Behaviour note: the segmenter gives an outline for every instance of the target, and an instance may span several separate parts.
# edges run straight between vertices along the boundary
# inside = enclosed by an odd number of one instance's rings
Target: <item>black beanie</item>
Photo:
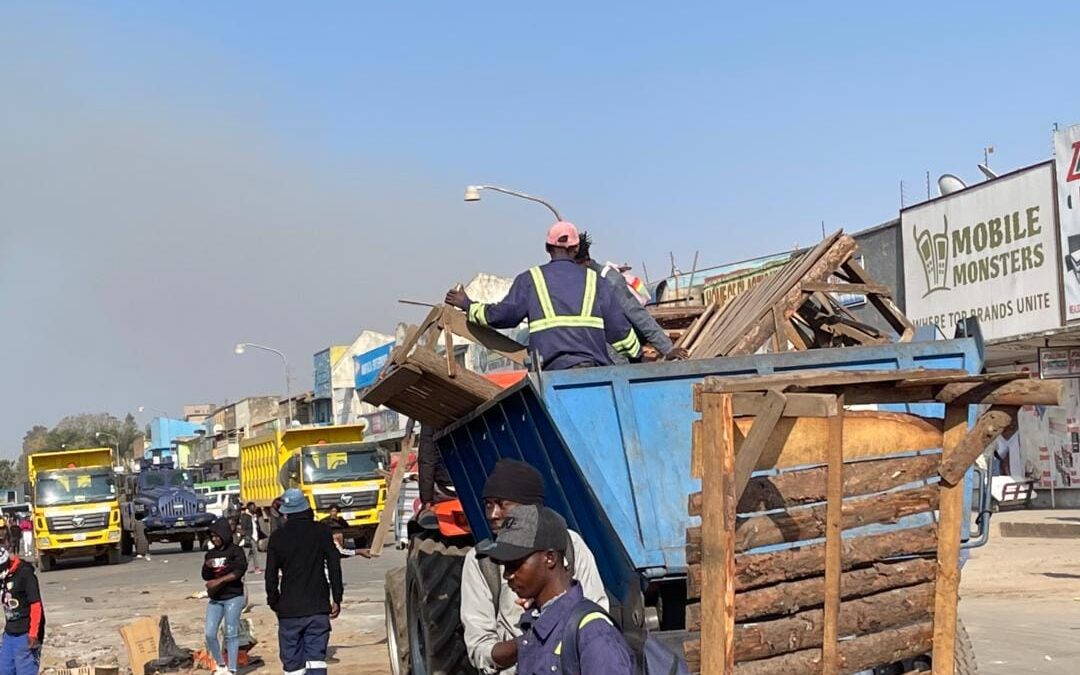
[[[525,505],[544,505],[544,486],[542,477],[536,469],[527,463],[510,459],[501,459],[496,464],[492,472],[485,483],[482,496],[486,499],[504,499]]]

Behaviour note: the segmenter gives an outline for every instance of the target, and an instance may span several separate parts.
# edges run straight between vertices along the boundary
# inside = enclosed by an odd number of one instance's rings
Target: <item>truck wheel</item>
[[[107,557],[107,563],[111,565],[115,564],[119,564],[121,561],[121,552],[119,548],[113,547],[108,550]]]
[[[436,533],[423,533],[415,537],[409,552],[406,576],[409,650],[412,675],[474,675],[476,671],[468,660],[460,617],[460,585],[463,560],[469,548],[455,546],[445,541]]]
[[[374,526],[369,528],[363,528],[357,536],[353,538],[353,546],[357,549],[366,549],[370,548],[373,542],[376,529]]]
[[[134,546],[133,538],[130,532],[124,529],[121,533],[121,553],[125,556],[130,556],[133,554]]]
[[[39,557],[39,565],[42,572],[49,572],[53,570],[55,566],[55,560],[52,556],[45,554],[41,554]]]
[[[388,571],[385,577],[385,597],[384,608],[388,653],[392,675],[410,675],[411,669],[409,661],[409,646],[407,625],[405,567],[400,567]]]
[[[195,542],[195,536],[184,537],[180,542],[182,551],[185,552],[191,552],[194,550]]]
[[[978,671],[974,648],[969,635],[962,621],[958,617],[956,631],[955,660],[954,671],[955,675],[977,675]]]

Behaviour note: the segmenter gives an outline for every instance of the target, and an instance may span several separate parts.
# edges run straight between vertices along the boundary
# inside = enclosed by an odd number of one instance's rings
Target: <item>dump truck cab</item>
[[[363,425],[344,425],[329,427],[302,427],[258,436],[241,443],[241,498],[243,502],[253,502],[260,506],[268,506],[287,488],[298,488],[303,492],[318,519],[326,518],[332,506],[337,506],[348,525],[344,536],[356,539],[358,546],[367,546],[373,536],[386,501],[386,484],[384,473],[389,453],[380,444],[363,442]]]
[[[51,571],[58,560],[92,557],[99,562],[119,563],[121,535],[117,483],[113,467],[113,454],[111,448],[98,448],[38,453],[28,456],[28,476],[32,487],[34,539],[41,571]]]

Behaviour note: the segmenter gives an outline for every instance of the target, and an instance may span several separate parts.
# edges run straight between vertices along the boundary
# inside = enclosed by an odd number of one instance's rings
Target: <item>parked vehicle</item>
[[[388,452],[377,443],[363,443],[363,425],[344,425],[292,428],[282,432],[274,432],[243,440],[240,450],[240,465],[241,502],[267,507],[288,488],[296,487],[305,494],[318,519],[328,517],[330,506],[338,505],[341,517],[349,523],[344,536],[353,538],[358,549],[369,546],[382,512],[386,507],[386,482],[382,472],[388,459]]]
[[[125,555],[148,553],[151,543],[179,542],[183,551],[193,551],[197,540],[201,546],[209,538],[209,526],[216,517],[207,511],[207,502],[195,492],[189,471],[172,468],[171,464],[154,465],[144,460],[140,472],[124,477],[121,495],[122,550]]]
[[[474,541],[490,536],[480,495],[490,468],[502,457],[524,459],[541,471],[546,482],[547,504],[562,514],[593,551],[610,599],[612,613],[632,644],[640,644],[646,630],[681,651],[687,625],[687,528],[697,524],[688,514],[687,496],[701,488],[690,475],[692,426],[696,418],[691,387],[707,376],[779,373],[785,371],[924,368],[958,369],[977,374],[982,368],[980,345],[972,339],[922,342],[546,372],[511,387],[475,412],[447,426],[435,439],[460,499],[434,505],[438,529],[422,529],[414,524],[406,568],[388,572],[386,606],[390,656],[394,673],[474,673],[466,656],[458,614],[462,558]],[[873,528],[872,532],[908,528],[930,523],[934,513],[923,513]],[[971,538],[965,522],[963,539],[976,546],[984,540],[989,514],[980,514],[980,535]],[[958,661],[974,662],[965,635],[957,636]],[[940,418],[940,406],[919,406],[918,415]],[[969,470],[965,480],[971,488],[974,473]],[[967,489],[965,507],[970,509],[971,489]]]
[[[58,560],[92,557],[97,561],[112,564],[120,562],[121,532],[113,453],[111,448],[64,450],[36,453],[28,456],[28,476],[32,487],[34,536],[39,568],[44,572],[52,570]]]
[[[218,517],[223,516],[231,498],[235,496],[238,500],[241,493],[240,483],[237,479],[194,483],[194,489],[206,502],[206,511]]]

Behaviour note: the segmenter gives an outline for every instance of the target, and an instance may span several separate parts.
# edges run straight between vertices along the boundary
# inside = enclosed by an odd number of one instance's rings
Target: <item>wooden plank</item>
[[[364,394],[363,401],[377,406],[385,404],[418,382],[423,375],[420,369],[415,366],[404,364],[384,372],[379,381],[367,390]]]
[[[844,417],[844,456],[850,459],[862,459],[941,448],[941,419],[922,418],[911,414],[872,411],[849,411]],[[825,464],[829,428],[829,419],[804,417],[800,418],[781,418],[777,423],[757,465],[756,470]],[[751,426],[751,418],[738,418],[736,422],[736,443],[738,448],[745,442],[742,438]]]
[[[769,389],[778,389],[785,391],[792,387],[802,388],[847,386],[877,383],[911,382],[917,385],[922,381],[939,381],[943,378],[953,378],[957,381],[976,381],[978,376],[972,376],[964,371],[956,369],[907,369],[905,370],[849,370],[803,371],[766,375],[710,376],[705,378],[701,384],[703,391],[713,393],[732,393],[746,391],[763,391]]]
[[[388,483],[384,509],[381,514],[377,527],[370,546],[370,555],[374,557],[380,556],[387,536],[397,511],[397,506],[408,463],[408,456],[416,447],[415,421],[410,419],[407,425],[406,437],[398,454],[398,462],[391,475]]]
[[[446,327],[455,334],[485,347],[502,355],[520,365],[524,364],[526,356],[526,346],[493,329],[471,323],[467,319],[466,315],[460,311],[446,306],[443,315]]]
[[[962,482],[954,486],[942,488],[940,501],[939,530],[933,635],[933,675],[953,675],[955,654],[955,634],[958,605],[958,591],[960,575],[959,558],[962,521],[966,516],[963,507],[964,486]],[[947,463],[966,435],[967,419],[967,405],[951,404],[946,407],[943,461]]]
[[[1026,377],[1006,382],[990,382],[983,384],[976,382],[967,382],[947,384],[934,396],[936,400],[947,403],[985,404],[1007,406],[1042,405],[1061,405],[1064,398],[1064,380],[1051,380],[1031,379]]]
[[[730,675],[734,666],[734,604],[735,548],[734,544],[736,500],[734,493],[735,449],[734,429],[730,395],[707,395],[702,397],[702,424],[703,472],[702,476],[703,508],[702,516],[703,576],[703,591],[710,600],[705,610],[702,625],[702,641],[710,647],[703,651],[702,675]]]
[[[789,542],[796,542],[826,536],[827,508],[824,504],[791,510],[783,513],[760,515],[740,518],[736,527],[735,540],[736,550],[743,551],[757,547]],[[931,511],[937,508],[940,489],[935,485],[851,499],[843,502],[841,524],[844,530],[871,524],[893,522],[907,516]]]
[[[822,672],[826,675],[836,672],[839,661],[838,638],[841,595],[842,551],[843,503],[843,431],[844,405],[842,395],[837,397],[838,414],[828,420],[830,424],[828,446],[826,523],[825,534],[825,601],[823,613]]]
[[[831,394],[785,394],[786,402],[782,415],[786,417],[830,417],[836,413],[835,396]],[[734,416],[738,417],[756,415],[767,394],[756,392],[732,394]]]
[[[945,458],[941,465],[940,474],[944,485],[953,486],[962,481],[967,470],[984,451],[993,442],[1008,428],[1016,423],[1016,409],[992,408],[979,416],[974,426],[968,431],[957,445]]]
[[[863,295],[876,294],[884,296],[891,296],[891,290],[887,285],[872,283],[839,283],[817,282],[805,282],[800,285],[804,293],[825,292],[823,293],[856,294]]]
[[[890,296],[878,294],[871,294],[867,298],[870,303],[897,333],[899,342],[908,342],[913,339],[915,332],[914,326],[904,313],[900,310]],[[852,257],[840,267],[855,283],[872,283],[871,278],[861,266]]]
[[[773,342],[774,352],[782,352],[787,351],[788,340],[784,327],[786,323],[783,311],[778,305],[773,305],[772,312],[774,325],[773,336]]]
[[[734,495],[736,505],[740,498],[752,473],[759,462],[786,404],[785,396],[775,391],[771,390],[766,393],[762,404],[744,441],[738,449],[735,462]]]
[[[740,594],[774,584],[821,576],[824,566],[824,544],[818,543],[780,551],[736,555],[735,588]],[[888,559],[932,552],[937,548],[937,531],[935,523],[915,528],[907,528],[874,535],[844,538],[842,560],[846,570]],[[687,560],[688,564],[688,597],[695,598],[700,597],[701,581],[701,551],[700,528],[688,528]]]
[[[702,458],[703,452],[702,444],[703,422],[699,420],[692,421],[692,438],[691,461],[690,474],[692,478],[701,480],[703,467],[703,462]],[[701,515],[699,510],[695,515]]]
[[[839,672],[839,644],[832,651],[828,647],[827,636],[822,643],[823,629],[829,633],[829,615],[827,609],[814,608],[786,617],[736,627],[735,643],[736,659],[740,662],[761,659],[810,648],[821,647],[823,651],[822,672],[829,674]],[[929,619],[933,604],[934,584],[930,582],[911,587],[890,590],[845,602],[839,610],[831,630],[845,636],[869,634]]]

